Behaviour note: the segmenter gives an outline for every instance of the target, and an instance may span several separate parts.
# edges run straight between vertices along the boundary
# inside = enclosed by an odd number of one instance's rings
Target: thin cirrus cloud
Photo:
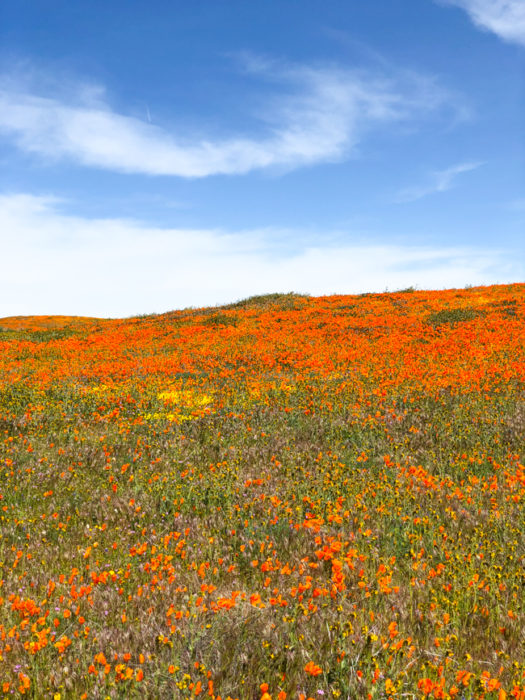
[[[65,160],[81,165],[128,173],[196,178],[219,174],[241,174],[272,167],[290,169],[322,162],[337,161],[349,155],[367,130],[394,122],[413,121],[447,107],[455,108],[454,99],[431,78],[406,73],[388,77],[361,73],[336,67],[283,66],[273,65],[267,70],[262,62],[255,71],[247,68],[255,77],[277,85],[277,91],[264,94],[267,110],[260,113],[255,132],[249,136],[230,135],[222,138],[193,133],[183,125],[168,129],[115,111],[105,99],[103,90],[80,86],[70,95],[43,94],[22,84],[14,85],[12,80],[0,79],[0,135],[24,152],[37,155],[51,162]]]
[[[448,4],[457,6],[465,10],[469,15],[474,24],[483,29],[494,33],[504,40],[525,46],[525,0],[443,0]]]
[[[277,233],[290,235],[290,231],[252,230],[233,232],[208,229],[193,230],[160,228],[136,220],[112,219],[89,219],[64,213],[62,202],[54,198],[17,193],[0,195],[0,230],[9,232],[2,242],[4,259],[11,261],[0,278],[0,317],[25,314],[74,314],[121,317],[141,313],[230,302],[254,294],[279,291],[297,291],[316,295],[357,293],[367,290],[399,289],[414,285],[421,288],[438,288],[511,281],[523,277],[524,267],[510,251],[469,247],[348,243],[349,233],[333,235],[331,244],[308,244],[284,251],[275,243]]]
[[[398,203],[412,202],[433,194],[445,192],[453,187],[454,181],[459,175],[472,171],[484,164],[481,162],[466,162],[455,165],[443,170],[433,172],[428,183],[419,186],[409,187],[402,190],[395,196],[394,201]]]

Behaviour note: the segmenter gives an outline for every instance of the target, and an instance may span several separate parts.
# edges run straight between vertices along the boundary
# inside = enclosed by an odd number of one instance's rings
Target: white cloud
[[[525,0],[445,0],[447,4],[455,5],[465,10],[469,15],[472,21],[479,27],[497,34],[503,40],[520,44],[525,46]]]
[[[400,191],[395,198],[395,201],[399,203],[415,201],[429,195],[447,191],[451,188],[456,177],[460,174],[474,170],[484,164],[480,162],[467,162],[455,165],[449,168],[431,173],[430,183],[424,185],[407,188]]]
[[[63,213],[58,199],[19,194],[0,196],[0,243],[5,264],[0,281],[0,317],[11,315],[52,314],[118,316],[227,302],[258,293],[295,291],[317,295],[403,288],[414,285],[420,288],[462,287],[466,284],[485,284],[523,279],[525,270],[518,257],[502,250],[456,247],[439,248],[415,246],[340,243],[344,238],[340,231],[327,246],[307,244],[285,252],[274,242],[277,230],[252,230],[230,233],[218,230],[189,230],[152,227],[144,223],[119,219],[87,219]],[[297,239],[298,232],[280,231],[281,236]]]
[[[66,96],[54,94],[49,87],[49,78],[40,82],[46,86],[45,94],[10,77],[0,78],[0,133],[23,151],[53,161],[65,159],[81,165],[103,168],[121,172],[179,176],[191,178],[220,174],[240,174],[271,167],[295,168],[320,162],[335,161],[348,155],[368,129],[396,121],[413,120],[452,102],[452,98],[431,79],[407,73],[389,77],[366,74],[330,67],[281,66],[253,61],[246,68],[260,79],[277,84],[277,90],[265,99],[266,106],[258,115],[257,133],[251,136],[234,135],[222,138],[199,135],[181,127],[168,130],[152,123],[114,111],[104,97],[104,90],[96,86],[82,85]]]

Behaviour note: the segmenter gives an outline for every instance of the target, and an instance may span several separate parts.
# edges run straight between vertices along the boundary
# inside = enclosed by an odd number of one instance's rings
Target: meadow
[[[0,318],[0,697],[72,699],[125,698],[211,698],[215,700],[294,700],[432,698],[525,700],[525,393],[525,283],[455,290],[316,297],[288,294],[254,297],[231,305],[116,320],[64,317]]]

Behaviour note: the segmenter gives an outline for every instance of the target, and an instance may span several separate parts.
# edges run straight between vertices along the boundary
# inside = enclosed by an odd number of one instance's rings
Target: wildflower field
[[[0,697],[56,698],[202,698],[250,700],[388,698],[525,698],[525,284],[432,292],[417,291],[313,298],[294,294],[258,296],[232,305],[118,320],[54,317],[0,319]]]

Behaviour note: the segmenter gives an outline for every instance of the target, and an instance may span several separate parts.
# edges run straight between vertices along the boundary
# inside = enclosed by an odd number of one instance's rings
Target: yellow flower
[[[193,408],[207,405],[213,401],[212,397],[206,394],[197,394],[192,390],[182,390],[178,391],[174,390],[172,391],[165,391],[158,394],[157,398],[166,402],[173,404],[182,405],[189,408]]]

